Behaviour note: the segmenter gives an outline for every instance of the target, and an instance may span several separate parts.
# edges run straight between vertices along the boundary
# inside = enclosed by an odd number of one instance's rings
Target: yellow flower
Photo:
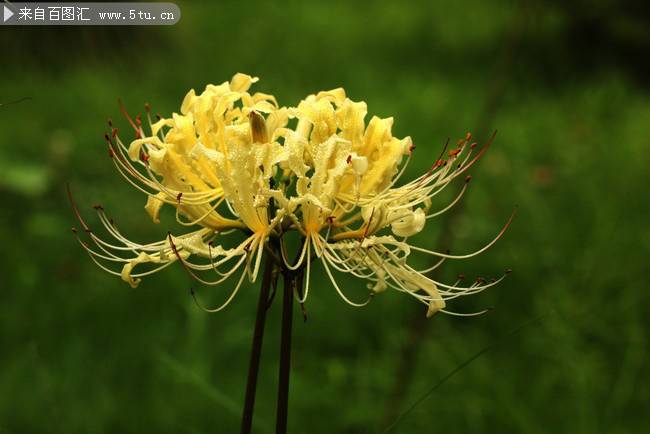
[[[350,100],[341,88],[310,95],[293,107],[280,107],[272,95],[248,92],[257,78],[237,73],[230,82],[207,86],[199,96],[192,89],[183,100],[179,114],[153,122],[148,111],[149,130],[146,134],[139,116],[133,121],[123,109],[137,136],[127,147],[115,128],[107,137],[110,155],[119,173],[133,186],[147,195],[145,209],[155,223],[159,223],[159,211],[164,204],[174,206],[178,223],[196,230],[148,244],[134,243],[122,235],[98,206],[99,219],[116,241],[108,242],[95,235],[74,208],[85,231],[98,248],[93,249],[80,239],[97,265],[135,286],[146,276],[179,261],[200,282],[207,285],[220,285],[238,272],[237,283],[223,304],[209,311],[220,311],[234,298],[245,278],[256,281],[264,254],[272,255],[277,267],[306,274],[305,285],[296,292],[302,303],[309,295],[312,262],[321,262],[334,287],[349,305],[364,306],[374,294],[390,288],[409,294],[428,306],[427,316],[445,310],[446,300],[479,292],[501,281],[487,283],[480,280],[466,287],[434,281],[426,274],[446,259],[463,259],[483,252],[501,236],[510,221],[493,241],[473,254],[456,256],[410,245],[407,238],[422,231],[427,221],[451,208],[461,198],[467,187],[467,181],[453,202],[438,212],[431,212],[431,200],[480,158],[488,145],[476,151],[469,134],[457,146],[435,162],[427,173],[408,183],[398,183],[415,148],[410,138],[394,138],[391,131],[393,119],[373,116],[366,125],[367,104]],[[368,298],[353,302],[338,286],[333,271],[351,274],[368,282]],[[407,264],[410,255],[416,253],[441,258],[428,270],[416,270]],[[284,236],[292,230],[300,233],[301,245],[294,260],[288,260]],[[234,248],[225,249],[218,240],[232,231],[243,231],[247,238]]]

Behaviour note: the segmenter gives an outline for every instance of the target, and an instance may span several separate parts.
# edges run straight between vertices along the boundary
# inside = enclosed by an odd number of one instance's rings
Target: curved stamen
[[[480,249],[472,253],[463,255],[454,255],[446,254],[414,246],[411,246],[411,249],[417,251],[435,256],[451,259],[466,259],[478,255],[482,253],[488,249],[498,241],[505,232],[511,223],[516,214],[517,210],[515,209],[504,226],[500,231],[495,238],[486,245]]]

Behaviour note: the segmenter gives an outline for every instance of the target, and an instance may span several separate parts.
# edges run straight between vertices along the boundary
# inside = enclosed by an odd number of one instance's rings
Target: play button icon
[[[7,22],[14,14],[14,12],[10,10],[7,6],[4,6],[3,19],[5,20],[2,22]]]

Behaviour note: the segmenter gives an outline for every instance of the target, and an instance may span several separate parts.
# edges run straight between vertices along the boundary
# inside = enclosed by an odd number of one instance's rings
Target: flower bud
[[[264,117],[255,111],[251,111],[249,115],[249,121],[250,125],[252,142],[255,143],[268,143],[268,135],[267,131],[266,124]]]

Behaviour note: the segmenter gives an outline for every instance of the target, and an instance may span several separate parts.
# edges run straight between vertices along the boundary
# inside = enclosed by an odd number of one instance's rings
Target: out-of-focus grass
[[[429,167],[447,137],[460,138],[468,130],[498,128],[497,140],[477,169],[463,212],[451,226],[454,251],[471,251],[496,233],[516,204],[520,213],[502,241],[478,259],[445,265],[442,278],[491,276],[510,266],[515,272],[498,287],[483,295],[452,304],[458,312],[493,307],[487,315],[469,320],[439,315],[426,323],[404,403],[388,402],[413,315],[423,315],[425,309],[401,294],[384,293],[363,310],[350,309],[337,297],[322,273],[316,272],[306,325],[296,321],[290,412],[291,433],[382,432],[386,408],[407,405],[463,360],[532,317],[541,319],[510,336],[443,385],[398,425],[395,432],[640,433],[650,428],[644,410],[648,403],[647,331],[648,327],[647,262],[650,240],[647,193],[650,111],[648,89],[614,64],[584,70],[562,55],[540,59],[528,48],[557,37],[568,24],[561,10],[531,2],[475,1],[460,10],[452,1],[406,7],[389,2],[358,9],[340,4],[290,3],[284,6],[182,3],[183,19],[176,28],[125,30],[115,48],[102,29],[87,31],[79,42],[58,30],[3,30],[3,39],[13,38],[16,47],[3,60],[2,101],[31,96],[29,101],[0,108],[0,189],[2,196],[0,240],[4,249],[0,298],[0,432],[236,432],[238,425],[255,307],[256,287],[247,287],[224,314],[207,315],[195,307],[187,291],[192,283],[178,266],[145,280],[136,290],[96,269],[68,231],[73,221],[63,190],[68,180],[83,211],[92,220],[92,204],[101,202],[126,234],[139,239],[158,239],[175,227],[169,218],[153,228],[142,208],[145,200],[114,173],[102,139],[105,119],[111,115],[127,131],[127,123],[118,117],[117,97],[135,112],[147,101],[163,114],[175,111],[188,88],[226,80],[237,70],[261,76],[257,89],[276,94],[282,104],[291,104],[310,92],[344,85],[352,99],[366,99],[371,114],[394,115],[397,136],[411,135],[418,147],[408,174],[413,176]],[[257,432],[273,431],[279,311],[276,305],[269,316],[256,417]],[[439,230],[435,220],[416,241],[434,247]],[[342,278],[346,291],[363,296],[363,283]],[[209,301],[226,289],[201,290]],[[28,56],[33,45],[41,46],[38,59]],[[486,102],[498,90],[497,103],[486,108]]]

